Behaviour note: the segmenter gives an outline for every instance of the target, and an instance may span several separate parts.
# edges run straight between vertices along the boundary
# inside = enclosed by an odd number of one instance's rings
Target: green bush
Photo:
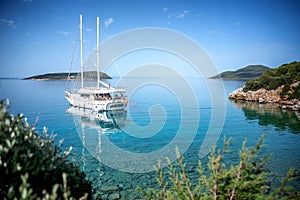
[[[66,199],[66,197],[72,197],[79,199],[87,194],[90,199],[92,195],[92,187],[91,182],[87,180],[85,174],[81,170],[66,158],[69,152],[63,152],[60,147],[54,143],[53,137],[48,135],[45,130],[45,136],[38,136],[35,131],[23,117],[23,115],[14,116],[9,113],[7,104],[2,101],[0,103],[0,193],[1,199],[21,199],[25,194],[37,198],[44,198],[55,190],[55,194],[58,199]],[[66,189],[66,182],[71,184]],[[63,177],[65,177],[65,183]]]
[[[283,85],[289,85],[295,81],[300,81],[300,62],[291,62],[293,63],[285,64],[277,68],[269,70],[265,72],[258,78],[247,81],[245,86],[243,90],[246,92],[250,90],[255,91],[262,88],[269,90],[275,89]]]
[[[289,98],[292,99],[300,99],[300,83],[299,85],[295,87],[295,89],[293,93],[289,94]]]
[[[286,95],[288,95],[288,93],[290,90],[290,85],[289,84],[285,84],[282,90],[281,95],[282,97]]]
[[[295,169],[290,169],[287,176],[282,181],[282,186],[271,193],[267,194],[268,190],[269,190],[267,178],[268,173],[265,166],[270,156],[259,156],[258,153],[262,146],[263,137],[262,136],[256,146],[250,148],[246,146],[246,142],[244,142],[242,148],[239,153],[239,161],[236,165],[226,166],[224,163],[224,156],[228,151],[228,146],[232,140],[224,141],[224,146],[222,151],[220,150],[216,151],[216,146],[212,149],[206,169],[202,165],[201,161],[199,161],[198,171],[199,175],[198,182],[193,186],[185,169],[184,159],[180,155],[177,150],[178,161],[174,167],[168,159],[169,164],[167,170],[163,170],[159,162],[157,167],[158,175],[157,181],[160,189],[149,188],[145,190],[141,188],[137,188],[145,195],[147,199],[216,199],[223,199],[275,199],[282,198],[290,188],[287,183],[298,173]],[[286,196],[283,198],[293,198],[299,196],[299,193],[291,193],[290,196]]]

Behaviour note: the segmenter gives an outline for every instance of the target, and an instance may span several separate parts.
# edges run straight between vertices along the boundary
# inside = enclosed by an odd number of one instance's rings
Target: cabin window
[[[110,106],[110,108],[121,107],[123,107],[123,104],[114,104]]]

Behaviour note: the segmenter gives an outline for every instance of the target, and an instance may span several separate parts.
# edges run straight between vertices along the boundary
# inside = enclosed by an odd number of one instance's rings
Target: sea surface
[[[90,111],[71,107],[64,98],[65,81],[39,81],[11,79],[0,79],[0,93],[1,99],[10,99],[10,111],[14,114],[23,113],[30,123],[35,125],[39,134],[43,134],[43,126],[47,127],[49,133],[57,134],[54,140],[58,141],[64,137],[63,148],[73,147],[71,159],[84,170],[92,181],[97,195],[104,199],[132,199],[142,197],[135,187],[157,187],[156,179],[157,175],[154,169],[158,159],[165,163],[165,157],[175,160],[176,145],[184,157],[191,181],[197,181],[197,167],[199,158],[205,163],[207,159],[207,153],[215,143],[218,149],[222,147],[224,137],[233,139],[226,162],[229,165],[238,162],[238,152],[245,138],[248,146],[254,145],[263,134],[265,134],[264,146],[262,150],[263,155],[272,155],[267,167],[271,174],[269,178],[271,188],[276,188],[291,166],[300,169],[300,114],[292,111],[282,110],[274,106],[247,102],[230,101],[227,97],[230,92],[244,85],[243,81],[227,81],[198,79],[190,78],[188,86],[192,87],[192,93],[184,93],[185,97],[180,96],[180,91],[163,84],[156,84],[154,79],[149,81],[129,94],[129,107],[124,111],[109,113],[94,113]],[[219,87],[224,84],[225,96],[215,95],[213,86]],[[296,191],[300,191],[299,177],[292,183]],[[223,104],[215,103],[212,99],[218,97]],[[111,80],[112,86],[117,80]],[[197,99],[190,103],[189,99]]]

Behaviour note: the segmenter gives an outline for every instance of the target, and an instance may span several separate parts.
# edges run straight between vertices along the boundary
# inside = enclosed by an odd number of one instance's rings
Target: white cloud
[[[168,11],[168,7],[167,9],[166,7],[161,10],[165,12]]]
[[[208,33],[211,34],[215,34],[217,32],[214,30],[209,30]]]
[[[71,34],[71,32],[62,31],[58,30],[57,32],[56,30],[56,33],[61,34],[67,36]]]
[[[176,17],[176,19],[179,19],[184,17],[190,12],[188,10],[184,10],[184,11],[179,12]]]
[[[104,24],[105,28],[106,28],[111,25],[114,21],[113,18],[108,18],[108,19],[104,21]]]
[[[7,25],[11,27],[13,27],[15,23],[14,22],[13,20],[9,20],[1,18],[0,21],[2,23]]]
[[[94,31],[90,28],[89,28],[84,29],[88,32],[91,32]]]

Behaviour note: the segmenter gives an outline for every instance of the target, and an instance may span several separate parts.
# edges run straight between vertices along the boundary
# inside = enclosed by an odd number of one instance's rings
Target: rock
[[[295,111],[298,111],[299,110],[296,106],[292,106],[291,109]]]
[[[97,199],[108,199],[108,194],[104,194],[102,196],[101,194],[98,198],[97,196]]]
[[[243,88],[239,88],[235,90],[229,94],[229,99],[233,99],[245,101],[256,102],[261,103],[259,104],[268,103],[272,104],[274,103],[276,104],[283,109],[288,109],[298,111],[300,110],[300,100],[298,99],[289,99],[288,96],[282,96],[281,93],[284,86],[283,85],[274,90],[267,90],[263,88],[256,91],[250,91],[250,90],[246,92],[243,91]],[[300,81],[297,81],[290,86],[291,88],[295,87],[300,84]]]
[[[108,195],[108,199],[111,200],[121,199],[120,198],[120,194],[118,193],[112,193]]]
[[[264,103],[264,99],[260,97],[258,101],[260,102],[258,103]]]
[[[294,103],[295,102],[286,100],[284,101],[279,101],[280,104],[289,105],[294,105]]]
[[[108,193],[119,190],[119,187],[117,186],[109,186],[101,188],[100,187],[100,191],[103,193]]]

